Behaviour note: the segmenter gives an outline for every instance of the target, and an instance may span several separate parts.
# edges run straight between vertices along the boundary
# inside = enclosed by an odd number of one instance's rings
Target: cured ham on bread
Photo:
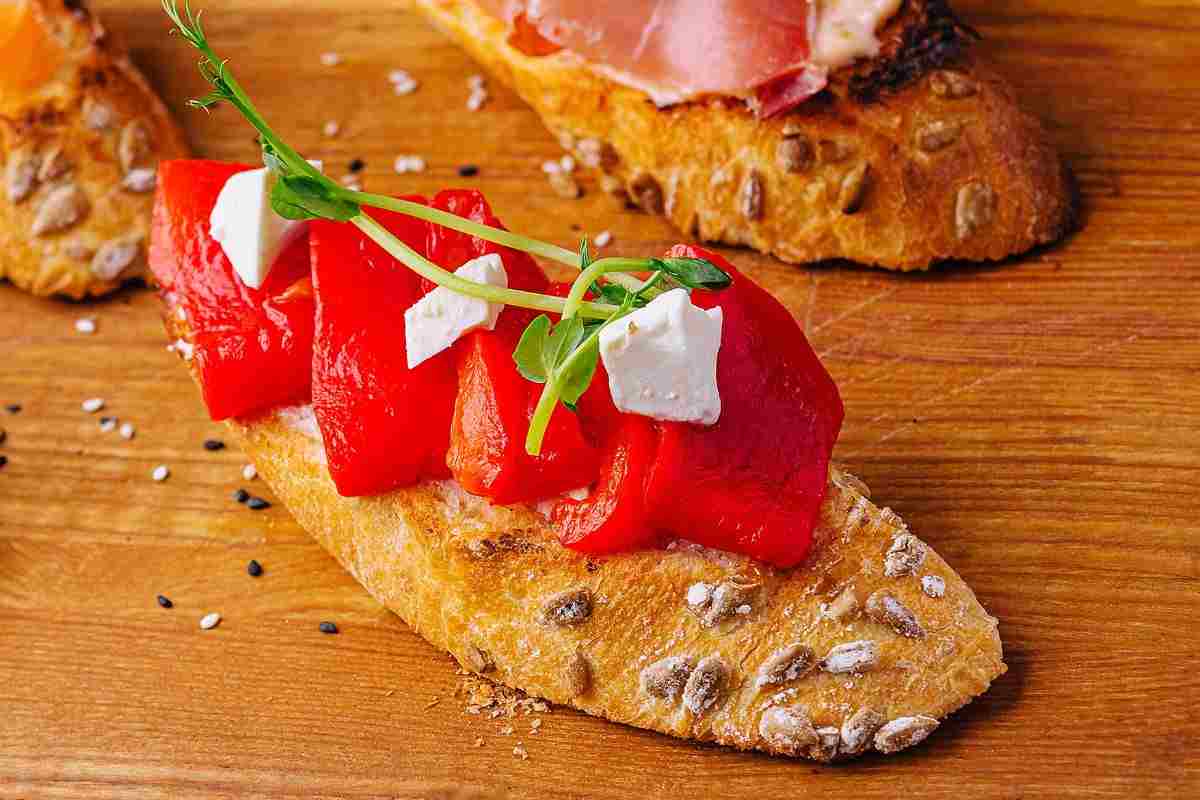
[[[553,0],[416,0],[425,15],[525,100],[579,162],[597,171],[601,188],[650,213],[664,214],[685,234],[709,241],[746,245],[794,263],[840,258],[900,270],[923,269],[946,259],[997,260],[1061,238],[1075,223],[1072,182],[1040,123],[1018,105],[1013,89],[976,53],[975,34],[955,17],[944,0],[814,0],[706,0],[700,4],[653,0],[614,4]]]
[[[5,183],[0,193],[0,276],[35,294],[77,298],[107,294],[129,280],[148,276],[146,257],[157,162],[161,158],[179,158],[189,152],[183,134],[126,53],[82,2],[59,0],[11,0],[0,3],[0,158]]]

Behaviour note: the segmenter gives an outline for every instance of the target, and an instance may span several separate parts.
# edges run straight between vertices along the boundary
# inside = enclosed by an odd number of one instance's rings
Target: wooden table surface
[[[21,403],[20,414],[0,413],[9,463],[0,472],[0,797],[6,798],[827,797],[1200,797],[1200,526],[1196,514],[1200,470],[1200,12],[1193,0],[972,0],[958,4],[1029,105],[1045,119],[1082,189],[1085,227],[1065,244],[1001,265],[901,276],[838,264],[795,269],[743,251],[733,256],[790,305],[841,385],[848,416],[837,454],[954,565],[1000,622],[1009,673],[922,746],[899,756],[828,767],[695,746],[558,709],[535,717],[493,720],[465,714],[454,664],[377,604],[277,506],[256,514],[231,501],[244,458],[201,448],[222,430],[207,421],[195,388],[164,345],[155,296],[140,289],[87,305],[33,299],[0,285],[0,404]],[[573,223],[614,232],[614,253],[655,253],[676,238],[664,222],[614,207],[589,179],[578,202],[555,197],[538,166],[557,149],[531,112],[498,86],[478,114],[464,108],[472,63],[401,3],[370,0],[202,1],[209,35],[280,130],[339,174],[352,157],[365,159],[367,186],[388,192],[461,185],[457,165],[479,164],[478,184],[511,227],[568,245]],[[191,52],[167,33],[155,0],[104,0],[95,4],[184,122],[200,155],[252,159],[252,132],[228,111],[186,112],[181,103],[202,90]],[[102,431],[79,402],[95,395],[138,430],[132,442]],[[397,154],[421,154],[430,166],[422,175],[400,177],[390,167]],[[386,75],[407,68],[422,83],[415,95],[395,97]],[[224,615],[220,628],[203,633],[196,622],[210,610]],[[95,316],[99,332],[81,336],[72,322]],[[322,124],[339,120],[341,138],[323,139]],[[319,64],[324,50],[343,55],[336,69]],[[317,633],[325,618],[339,623],[340,636]],[[164,484],[149,479],[160,462],[172,470]],[[251,557],[266,568],[257,580],[245,572]],[[159,592],[175,600],[169,612],[155,605]]]

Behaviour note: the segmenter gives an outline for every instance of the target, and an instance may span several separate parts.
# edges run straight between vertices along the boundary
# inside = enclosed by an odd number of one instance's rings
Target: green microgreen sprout
[[[203,56],[198,66],[203,77],[214,89],[206,96],[189,101],[191,107],[208,110],[223,102],[229,103],[258,131],[264,163],[275,179],[270,202],[275,213],[290,220],[323,219],[351,223],[397,260],[431,282],[470,297],[545,312],[533,320],[523,334],[513,355],[519,371],[528,380],[544,384],[527,436],[526,449],[531,455],[539,454],[549,421],[560,401],[571,410],[592,381],[599,357],[599,331],[670,288],[681,286],[690,290],[718,290],[729,286],[732,278],[712,262],[697,258],[591,258],[585,237],[578,253],[407,200],[352,190],[324,175],[285,142],[266,122],[222,59],[210,47],[198,13],[193,13],[187,0],[181,13],[178,0],[162,0],[162,7],[177,32]],[[464,279],[438,266],[397,238],[363,209],[381,208],[420,219],[581,270],[567,297],[510,289]],[[546,314],[560,314],[561,320],[554,325]],[[597,299],[586,299],[589,292]]]

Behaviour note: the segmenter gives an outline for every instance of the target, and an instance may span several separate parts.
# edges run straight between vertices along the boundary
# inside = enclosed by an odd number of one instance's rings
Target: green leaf
[[[650,269],[662,271],[673,278],[685,287],[712,290],[724,289],[731,285],[732,277],[707,259],[689,258],[672,258],[650,259]]]
[[[537,383],[545,383],[551,371],[546,368],[544,354],[551,327],[550,318],[543,314],[531,321],[523,333],[513,354],[513,359],[521,375],[529,381]]]
[[[559,378],[560,398],[565,405],[575,411],[575,405],[590,385],[594,377],[599,359],[598,339],[590,336],[581,348],[587,351],[578,355],[571,364],[560,372]]]
[[[328,185],[322,181],[307,175],[284,175],[279,176],[273,188],[271,198],[272,209],[278,214],[286,219],[297,220],[319,218],[340,221],[349,220],[361,212],[357,204],[336,196]],[[266,150],[263,158],[268,158]]]

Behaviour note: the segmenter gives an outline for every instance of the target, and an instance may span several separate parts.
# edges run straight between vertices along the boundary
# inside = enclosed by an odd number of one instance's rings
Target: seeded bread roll
[[[530,693],[604,718],[689,739],[825,761],[870,751],[894,752],[923,740],[944,717],[984,691],[1005,670],[996,620],[986,613],[964,582],[892,512],[872,505],[860,481],[834,468],[812,556],[805,565],[782,572],[749,559],[680,543],[670,549],[591,559],[561,546],[543,517],[530,507],[495,507],[446,480],[369,498],[342,498],[327,475],[321,439],[310,406],[285,409],[253,424],[230,424],[262,476],[304,527],[375,597],[435,645],[449,651],[464,667]]]
[[[0,276],[37,295],[59,294],[75,298],[109,293],[129,279],[147,277],[146,253],[157,162],[162,158],[186,157],[188,148],[183,134],[137,69],[82,3],[59,0],[18,0],[1,24],[11,25],[8,32],[0,30],[0,49],[5,53],[0,71],[0,162],[5,183],[0,198]]]
[[[1011,87],[971,53],[971,32],[956,21],[943,0],[907,0],[879,34],[884,47],[880,57],[834,73],[829,90],[779,118],[761,121],[740,101],[722,99],[658,109],[646,95],[597,75],[572,53],[530,57],[508,44],[506,26],[470,0],[417,0],[417,7],[501,81],[514,88],[580,162],[601,172],[601,187],[651,213],[666,214],[685,234],[709,241],[748,246],[793,263],[838,258],[899,270],[923,269],[945,259],[997,260],[1058,239],[1073,225],[1074,203],[1070,179],[1039,122],[1019,107]]]

